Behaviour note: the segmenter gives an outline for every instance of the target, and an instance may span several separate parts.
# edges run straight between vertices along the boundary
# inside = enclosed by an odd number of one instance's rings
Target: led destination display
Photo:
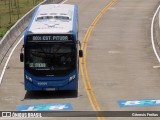
[[[73,36],[71,35],[47,35],[43,34],[45,35],[29,35],[28,37],[28,41],[69,41],[73,40]]]

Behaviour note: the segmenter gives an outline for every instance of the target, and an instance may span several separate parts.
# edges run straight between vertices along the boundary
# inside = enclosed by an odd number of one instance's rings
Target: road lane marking
[[[120,52],[121,51],[111,50],[113,51],[108,51],[109,54],[119,54]]]
[[[160,63],[160,58],[156,50],[154,39],[154,35],[153,32],[154,26],[155,18],[160,8],[160,4],[156,11],[153,17],[151,25],[151,37],[152,47],[155,54],[159,63]]]
[[[160,99],[144,99],[140,100],[119,100],[118,103],[120,107],[140,107],[155,106],[160,106]]]
[[[153,66],[154,69],[160,68],[160,66]]]
[[[160,11],[159,13],[159,29],[160,27]]]
[[[101,109],[96,97],[92,88],[90,80],[88,73],[86,58],[87,58],[87,45],[92,32],[94,28],[100,19],[110,7],[116,4],[117,0],[112,0],[109,4],[105,6],[105,7],[97,16],[91,24],[86,33],[84,38],[82,42],[82,48],[84,52],[84,56],[81,60],[80,58],[80,69],[82,77],[83,82],[88,96],[88,98],[92,107],[94,111],[101,111]],[[102,117],[97,117],[98,120],[102,119],[100,118],[104,119],[103,114],[99,113],[101,114],[100,116]]]
[[[7,67],[11,57],[14,51],[19,44],[23,38],[23,35],[13,48],[9,55],[9,56],[3,68],[0,78],[0,86],[2,81],[2,80]]]
[[[52,104],[36,104],[22,105],[18,105],[17,108],[18,111],[62,111],[73,110],[72,104],[70,103],[59,103],[55,104],[56,103]]]

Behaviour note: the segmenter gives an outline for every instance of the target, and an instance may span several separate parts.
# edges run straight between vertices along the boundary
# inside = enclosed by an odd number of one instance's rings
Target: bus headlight
[[[26,75],[26,79],[30,81],[31,82],[32,82],[32,78]]]
[[[74,75],[69,78],[69,82],[75,79],[76,77],[76,75]]]

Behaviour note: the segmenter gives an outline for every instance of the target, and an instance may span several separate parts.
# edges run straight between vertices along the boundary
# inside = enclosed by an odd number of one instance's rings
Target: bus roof
[[[38,7],[37,8],[31,21],[27,31],[27,34],[65,34],[72,33],[74,30],[74,28],[76,25],[77,18],[73,18],[77,16],[76,6],[75,5],[63,4],[44,4],[46,5],[41,5]]]

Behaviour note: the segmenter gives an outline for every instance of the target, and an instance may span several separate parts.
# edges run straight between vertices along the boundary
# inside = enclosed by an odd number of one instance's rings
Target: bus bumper
[[[70,82],[69,82],[63,86],[55,87],[46,87],[38,86],[27,80],[25,80],[25,90],[30,91],[51,91],[66,90],[78,90],[78,81],[79,80],[75,79],[73,80]]]

